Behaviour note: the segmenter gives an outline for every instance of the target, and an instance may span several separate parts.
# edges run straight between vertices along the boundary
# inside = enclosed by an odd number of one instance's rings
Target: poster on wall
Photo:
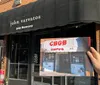
[[[89,48],[91,45],[91,38],[89,37],[73,37],[71,38],[44,38],[40,40],[40,73],[39,71],[41,77],[42,76],[94,76],[94,71],[88,57],[86,53]]]

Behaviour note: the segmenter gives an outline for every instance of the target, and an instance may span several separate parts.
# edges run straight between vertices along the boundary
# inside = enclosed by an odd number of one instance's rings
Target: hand
[[[92,62],[95,70],[99,75],[100,73],[100,54],[92,47],[90,47],[90,51],[87,51],[87,54]]]

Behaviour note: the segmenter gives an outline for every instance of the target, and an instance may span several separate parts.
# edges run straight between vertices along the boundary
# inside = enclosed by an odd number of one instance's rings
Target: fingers
[[[98,57],[98,52],[92,47],[90,47],[90,50],[93,56],[93,57],[97,59]]]
[[[90,51],[87,51],[87,54],[94,65],[96,62],[96,60]]]
[[[99,69],[100,65],[100,54],[92,47],[90,47],[90,51],[87,51],[87,54],[91,61],[97,73],[99,73],[100,71],[100,67]]]

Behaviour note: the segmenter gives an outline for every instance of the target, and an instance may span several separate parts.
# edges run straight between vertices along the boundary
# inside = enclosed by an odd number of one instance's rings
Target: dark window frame
[[[16,60],[15,62],[11,62],[11,60],[9,60],[9,79],[20,80],[28,80],[28,77],[29,73],[28,75],[29,67],[29,45],[27,48],[21,47],[23,48],[19,47],[16,47],[18,51],[19,48],[19,50],[22,49],[27,50],[28,48],[28,51],[27,60],[28,58],[27,62],[19,62],[20,57],[16,63]],[[11,65],[17,65],[18,67],[18,68],[14,70],[18,72],[17,74],[17,77],[13,76],[15,77],[11,77]],[[10,40],[12,41],[12,36],[14,38],[18,37],[23,36],[24,38],[25,35],[29,37],[27,38],[31,37],[28,35],[30,34],[24,33],[26,34],[23,34],[19,35],[21,34],[13,35],[12,35]],[[11,54],[12,50],[11,52],[12,48],[12,42],[10,46],[11,47],[10,52],[10,56],[12,56],[13,57]],[[25,67],[27,68],[22,68],[21,70],[20,65],[21,67]],[[17,58],[16,52],[15,55]],[[21,38],[19,41],[20,43]],[[30,40],[28,39],[29,40],[28,42],[30,42]],[[13,67],[12,70],[14,71]],[[25,69],[27,70],[23,70],[24,69]],[[22,75],[24,76],[19,76]],[[21,57],[23,56],[19,56]],[[24,72],[26,71],[26,73]],[[16,37],[14,37],[14,36],[15,36]],[[16,43],[16,42],[15,41],[15,43]],[[29,44],[30,43],[28,43],[28,44]],[[22,54],[22,53],[21,52],[21,54]],[[11,58],[12,57],[10,57],[10,58]],[[22,73],[22,71],[23,71],[23,72]],[[22,74],[23,73],[25,74]],[[13,73],[13,75],[14,75],[14,74]],[[26,76],[25,77],[25,75],[26,75]]]

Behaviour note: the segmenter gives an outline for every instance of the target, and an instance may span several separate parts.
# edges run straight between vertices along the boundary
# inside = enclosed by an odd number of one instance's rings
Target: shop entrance
[[[22,34],[20,35],[19,33],[18,35],[14,35],[10,37],[10,43],[9,50],[10,50],[9,54],[10,52],[9,57],[9,71],[8,69],[9,73],[9,85],[28,85],[28,79],[29,73],[28,75],[29,71],[29,41],[30,37],[29,34]]]
[[[59,68],[59,72],[64,73],[70,73],[70,58],[68,54],[59,54],[59,61],[60,59]],[[68,70],[68,68],[69,68],[69,69]]]

